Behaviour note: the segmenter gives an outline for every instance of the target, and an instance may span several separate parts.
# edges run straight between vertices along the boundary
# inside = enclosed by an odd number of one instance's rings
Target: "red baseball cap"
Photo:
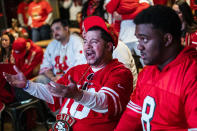
[[[24,57],[26,53],[26,39],[23,38],[20,38],[16,39],[13,43],[12,47],[13,51],[13,56],[16,57]]]
[[[106,22],[105,21],[105,20],[98,16],[89,16],[91,17],[87,17],[83,22],[82,29],[84,33],[85,31],[85,33],[92,27],[97,26],[105,30],[112,38],[114,42],[114,46],[117,47],[118,41],[118,32],[115,31],[114,27]]]

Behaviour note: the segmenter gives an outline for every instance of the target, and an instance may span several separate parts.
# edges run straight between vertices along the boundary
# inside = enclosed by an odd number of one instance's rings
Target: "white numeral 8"
[[[156,108],[156,104],[154,98],[153,98],[149,96],[147,96],[144,100],[142,111],[142,115],[141,119],[143,130],[144,131],[146,131],[145,126],[146,123],[147,127],[146,125],[147,131],[151,131],[151,127],[150,122],[153,118],[155,109]],[[147,108],[149,107],[149,112],[147,112]]]

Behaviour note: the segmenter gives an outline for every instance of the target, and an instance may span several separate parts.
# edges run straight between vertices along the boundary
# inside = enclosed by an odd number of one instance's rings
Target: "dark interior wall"
[[[3,1],[0,1],[0,29],[2,30],[6,25],[5,17],[3,12],[4,12],[2,7],[3,3]]]
[[[11,25],[11,19],[13,18],[17,18],[17,8],[18,4],[23,0],[2,0],[4,1],[4,5],[5,11],[6,14],[5,14],[7,18],[8,27],[12,26]]]
[[[17,18],[17,5],[22,1],[20,0],[1,0],[0,5],[0,12],[2,15],[0,17],[0,30],[2,31],[3,29],[7,29],[6,28],[11,26],[11,19],[13,18]]]
[[[6,28],[11,27],[11,19],[13,18],[17,18],[17,7],[19,3],[23,1],[24,0],[0,0],[1,1],[0,4],[0,14],[3,14],[1,15],[3,16],[0,15],[0,30],[2,30]]]

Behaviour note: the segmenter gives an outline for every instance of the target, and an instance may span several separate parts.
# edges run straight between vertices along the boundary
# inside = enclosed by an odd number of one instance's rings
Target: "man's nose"
[[[93,47],[91,45],[90,42],[87,42],[85,45],[85,47],[88,49]]]
[[[140,41],[137,47],[138,50],[144,50],[145,49],[143,45],[142,43],[141,45]]]

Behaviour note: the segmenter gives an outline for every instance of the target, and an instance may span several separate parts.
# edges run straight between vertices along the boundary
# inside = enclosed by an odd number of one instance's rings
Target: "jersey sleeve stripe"
[[[127,106],[127,108],[128,108],[136,112],[141,114],[142,110],[143,109],[139,106],[135,104],[131,101],[130,100]]]
[[[101,92],[105,93],[111,96],[114,102],[115,108],[115,114],[113,115],[117,115],[118,109],[117,105],[118,107],[117,103],[118,104],[115,97],[112,93],[108,92],[109,91],[101,90],[103,91],[98,91]]]
[[[197,42],[192,41],[192,44],[197,44]]]
[[[141,106],[138,105],[134,103],[130,100],[128,104],[136,108],[137,109],[142,110]]]
[[[118,100],[120,112],[119,113],[123,112],[122,111],[122,106],[120,100],[119,94],[112,89],[107,87],[102,87],[100,91],[103,91],[104,90],[115,95],[117,98],[117,102]]]
[[[106,87],[102,87],[101,90],[106,90],[111,92],[119,98],[119,94],[115,92],[115,91],[110,88]]]
[[[141,114],[141,111],[139,111],[133,108],[128,105],[127,104],[127,108],[131,109],[132,110],[137,113]]]
[[[187,130],[189,131],[197,131],[197,128],[191,128],[189,129]]]
[[[130,104],[126,105],[128,106],[135,109],[136,110],[142,111],[140,110],[142,109],[137,108],[134,106]]]

